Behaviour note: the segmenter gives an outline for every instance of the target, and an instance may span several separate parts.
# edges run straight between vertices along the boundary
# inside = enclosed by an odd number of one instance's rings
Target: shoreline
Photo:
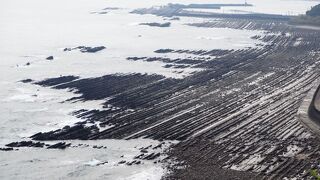
[[[71,30],[78,29],[77,33],[61,31],[64,41],[54,41],[56,29],[52,29],[52,34],[42,34],[47,40],[43,43],[32,36],[25,35],[26,41],[30,38],[34,46],[29,49],[21,49],[21,58],[20,67],[13,66],[7,69],[3,80],[8,81],[16,80],[4,88],[12,93],[1,111],[8,123],[2,123],[0,127],[5,140],[12,135],[18,135],[32,130],[33,134],[26,134],[7,144],[1,141],[8,151],[0,160],[0,169],[7,173],[1,176],[23,177],[31,169],[41,168],[46,176],[53,174],[63,176],[54,172],[62,168],[67,177],[91,176],[97,178],[115,176],[143,179],[154,170],[163,175],[162,179],[231,179],[279,179],[292,178],[305,179],[309,176],[308,171],[311,167],[318,167],[320,147],[319,142],[299,121],[297,115],[301,103],[320,76],[318,69],[320,57],[318,38],[320,31],[301,29],[288,26],[287,21],[265,16],[221,15],[213,15],[212,18],[174,17],[130,14],[131,9],[120,9],[119,4],[98,11],[102,6],[95,5],[89,8],[85,3],[83,8],[77,7],[78,3],[72,3],[71,9],[79,9],[69,15],[89,27],[87,32],[70,21]],[[4,46],[15,57],[19,51],[20,40],[7,38],[18,46]],[[139,26],[139,23],[158,23],[163,26],[163,22],[171,22],[167,28]],[[104,50],[94,53],[86,53],[82,51],[102,46],[108,47]],[[51,7],[43,15],[35,13],[43,22],[48,22],[45,15],[50,13]],[[38,51],[40,55],[28,56],[33,49]],[[69,5],[64,2],[57,10]],[[49,61],[45,58],[52,55],[54,59]],[[61,17],[70,18],[61,11]],[[12,91],[19,86],[21,91]],[[34,29],[31,34],[39,34]],[[61,116],[53,116],[61,111]],[[88,9],[96,11],[89,14]],[[25,152],[32,155],[22,156]],[[31,173],[27,176],[38,177]],[[41,32],[50,32],[45,28]],[[144,171],[148,166],[151,171]],[[157,175],[154,179],[162,178]]]

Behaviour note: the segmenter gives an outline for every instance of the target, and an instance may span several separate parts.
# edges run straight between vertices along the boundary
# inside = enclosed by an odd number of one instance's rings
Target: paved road
[[[318,90],[315,96],[314,102],[314,106],[316,110],[320,112],[320,91]]]
[[[318,136],[320,137],[320,84],[320,80],[318,80],[316,84],[317,84],[314,88],[310,90],[308,94],[304,100],[299,110],[298,115],[299,119],[302,123],[302,124],[313,132]]]

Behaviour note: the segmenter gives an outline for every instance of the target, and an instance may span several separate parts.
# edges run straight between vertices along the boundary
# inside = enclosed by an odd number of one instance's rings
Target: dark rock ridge
[[[0,151],[13,151],[15,149],[11,148],[0,148]]]
[[[160,49],[153,52],[158,53],[170,53],[174,51],[175,50],[169,49]]]
[[[133,158],[136,158],[134,159],[149,160],[153,160],[159,157],[160,157],[161,154],[159,153],[155,153],[145,154],[143,153],[139,155]]]
[[[98,132],[98,128],[96,126],[86,127],[85,126],[80,124],[81,125],[76,125],[72,127],[66,126],[65,128],[52,131],[44,133],[38,133],[30,137],[35,140],[42,140],[40,141],[47,140],[59,140],[78,139],[84,140],[88,139],[89,135],[93,134],[96,132]],[[58,144],[50,148],[53,148],[57,146],[62,146],[63,148],[63,144]]]
[[[133,165],[137,165],[141,164],[141,161],[140,161],[135,160],[131,162],[127,162],[126,165],[130,166]]]
[[[171,23],[170,22],[162,23],[157,23],[153,22],[155,23],[140,23],[140,25],[145,25],[153,27],[170,27],[171,25]]]
[[[159,91],[158,87],[162,85],[163,90],[164,90],[175,84],[179,80],[171,79],[167,79],[163,76],[159,75],[135,74],[131,74],[127,75],[107,75],[102,77],[85,79],[74,80],[74,78],[69,78],[71,76],[49,79],[35,83],[44,86],[55,86],[54,89],[63,89],[67,88],[74,89],[83,95],[79,96],[69,100],[98,100],[105,99],[109,97],[114,97],[105,104],[112,104],[115,106],[130,108],[134,108],[139,106],[143,102],[139,102],[139,98],[143,97],[144,93],[149,95],[149,93],[155,92]],[[142,94],[131,94],[131,93],[139,91]],[[98,91],[92,90],[94,89]]]
[[[223,56],[235,50],[222,50],[218,49],[214,50],[183,50],[163,49],[159,49],[153,52],[160,54],[167,54],[171,53],[180,54],[185,54],[196,55],[196,57],[188,56],[190,57],[172,59],[164,57],[128,57],[127,60],[136,61],[156,62],[157,61],[165,63],[164,68],[169,68],[182,69],[186,68],[191,67],[197,68],[198,66],[196,65],[200,65],[207,61],[212,61],[212,60]]]
[[[73,81],[79,79],[79,77],[77,76],[63,76],[56,78],[52,78],[44,80],[39,82],[35,82],[35,84],[42,86],[53,86],[64,83]]]
[[[47,147],[47,149],[64,149],[70,146],[71,144],[72,143],[59,142],[55,144],[51,145],[40,142],[28,141],[23,141],[19,142],[13,142],[6,145],[7,147],[11,147],[9,148],[2,148],[5,150],[13,150],[13,148],[26,147],[31,147],[42,148]]]
[[[55,58],[53,56],[49,56],[45,59],[48,60],[53,60]]]
[[[45,145],[45,143],[38,142],[28,141],[22,141],[20,142],[13,142],[6,145],[8,147],[44,147]]]
[[[30,83],[34,81],[31,79],[24,79],[19,82],[26,83]]]
[[[71,143],[61,142],[54,144],[47,147],[47,149],[65,149],[71,145]]]
[[[133,60],[134,61],[146,59],[148,57],[128,57],[127,60]]]
[[[77,49],[81,51],[79,52],[86,53],[95,53],[102,50],[106,49],[106,47],[104,46],[91,47],[83,46],[77,46],[79,47],[71,48],[65,48],[64,51],[68,51],[77,50]]]

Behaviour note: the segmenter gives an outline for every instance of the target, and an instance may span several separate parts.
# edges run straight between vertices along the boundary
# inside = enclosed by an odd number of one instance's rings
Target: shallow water
[[[83,144],[82,146],[74,147],[63,150],[50,150],[35,148],[20,148],[19,151],[13,151],[1,153],[6,155],[0,157],[0,168],[1,170],[0,179],[73,179],[134,179],[138,180],[143,179],[160,179],[162,174],[164,173],[164,169],[160,163],[154,164],[153,161],[142,161],[140,165],[136,165],[128,166],[124,164],[119,164],[120,161],[132,162],[134,157],[140,154],[139,148],[158,144],[157,141],[138,139],[129,141],[123,140],[107,140],[85,141],[68,141],[74,145]],[[93,148],[93,146],[103,146],[107,148],[98,149]],[[161,152],[161,150],[156,150],[153,152]]]

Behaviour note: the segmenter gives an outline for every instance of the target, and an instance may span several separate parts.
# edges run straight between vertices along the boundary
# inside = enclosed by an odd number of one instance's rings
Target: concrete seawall
[[[320,114],[320,94],[318,89],[318,93],[316,93],[314,100],[314,104],[315,110],[319,112]],[[319,88],[320,90],[320,86],[319,84]]]
[[[298,118],[303,125],[308,129],[312,131],[313,133],[319,137],[320,137],[320,112],[316,109],[315,104],[316,98],[318,97],[320,86],[319,87],[320,81],[319,79],[318,79],[315,84],[315,85],[309,92],[303,101],[298,111]]]

